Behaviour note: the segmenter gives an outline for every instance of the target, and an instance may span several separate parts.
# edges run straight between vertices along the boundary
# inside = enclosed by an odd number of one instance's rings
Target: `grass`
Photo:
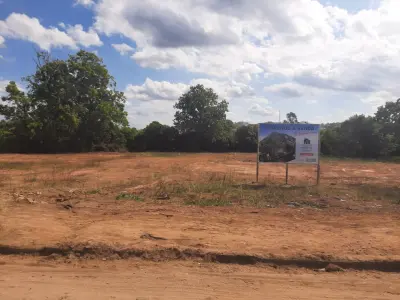
[[[233,203],[226,199],[216,198],[206,199],[208,198],[204,199],[186,199],[184,202],[185,205],[193,205],[197,206],[204,207],[210,206],[217,207],[231,206],[232,204]]]
[[[320,186],[306,186],[304,182],[296,186],[286,187],[282,186],[283,177],[277,178],[272,175],[259,184],[248,183],[255,176],[243,172],[243,166],[238,167],[242,171],[214,172],[207,171],[214,163],[221,164],[228,159],[234,161],[229,163],[229,167],[234,164],[235,160],[242,162],[248,155],[235,155],[229,154],[209,156],[194,168],[191,164],[198,161],[180,160],[178,153],[156,153],[109,155],[99,156],[83,155],[78,159],[72,156],[54,156],[32,162],[17,161],[0,163],[0,187],[6,190],[15,186],[24,186],[28,188],[82,188],[86,195],[111,194],[116,196],[117,200],[130,200],[142,202],[146,199],[162,200],[161,203],[174,201],[178,204],[205,206],[227,206],[236,205],[262,208],[267,207],[274,207],[292,202],[296,202],[302,206],[319,207],[318,200],[337,198],[346,200],[346,204],[355,201],[359,202],[378,201],[389,203],[400,204],[400,187],[395,186],[397,179],[392,175],[398,166],[393,164],[386,167],[395,169],[384,176],[391,176],[386,183],[371,176],[365,176],[355,172],[343,178],[332,175],[334,177],[324,177]],[[159,165],[148,157],[172,157]],[[140,193],[118,192],[127,190],[140,185]],[[120,162],[113,163],[111,168],[104,162],[119,159],[125,159]],[[84,168],[99,168],[94,172],[78,172]],[[353,160],[345,160],[342,168],[347,168]],[[294,183],[302,178],[290,178],[290,182]],[[380,169],[387,166],[375,167],[377,174]],[[203,163],[205,171],[200,171]],[[18,172],[12,172],[8,170],[22,170]],[[328,161],[325,168],[329,168]],[[329,161],[330,157],[323,159]]]
[[[34,164],[33,162],[22,162],[17,161],[13,162],[0,162],[0,171],[1,169],[8,170],[24,170],[31,169]]]
[[[116,198],[116,200],[133,200],[137,202],[143,202],[144,200],[143,198],[137,195],[129,193],[121,192]]]
[[[323,208],[327,206],[314,201],[320,199],[344,199],[347,201],[382,201],[400,204],[400,188],[394,187],[377,186],[369,184],[347,185],[343,184],[339,185],[299,186],[284,186],[275,182],[267,181],[257,184],[247,184],[243,183],[243,179],[233,172],[225,174],[213,172],[208,173],[204,173],[194,180],[170,183],[168,183],[161,179],[153,190],[154,196],[166,194],[176,199],[180,199],[185,205],[212,206],[229,206],[234,204],[261,208],[266,207],[274,207],[295,202],[305,207]]]
[[[30,183],[34,183],[38,181],[38,178],[36,173],[32,173],[30,174],[26,177],[24,178],[24,182]]]
[[[100,194],[101,192],[101,190],[99,189],[94,189],[92,190],[88,190],[86,193],[86,194],[91,195]]]

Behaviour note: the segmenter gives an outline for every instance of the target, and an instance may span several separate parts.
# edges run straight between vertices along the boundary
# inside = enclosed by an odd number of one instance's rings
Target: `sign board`
[[[304,164],[319,164],[319,139],[320,125],[312,124],[295,124],[273,123],[264,123],[259,124],[258,141],[258,161],[261,163],[275,162]]]

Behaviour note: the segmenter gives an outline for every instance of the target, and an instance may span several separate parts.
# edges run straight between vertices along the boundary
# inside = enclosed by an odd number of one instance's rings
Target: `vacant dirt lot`
[[[400,271],[400,165],[396,164],[342,160],[322,160],[321,185],[315,186],[315,166],[290,166],[289,186],[284,186],[285,166],[277,164],[260,165],[260,183],[255,183],[255,154],[72,154],[68,155],[0,155],[0,254],[1,271],[0,276],[0,299],[43,299],[43,295],[52,295],[47,299],[87,299],[95,297],[94,291],[100,285],[104,288],[97,299],[132,299],[132,295],[146,299],[230,299],[245,298],[248,290],[257,299],[272,289],[277,292],[272,299],[321,299],[323,294],[328,299],[393,299],[399,296],[399,286],[394,283]],[[347,269],[360,270],[340,275],[316,274],[311,270],[324,267],[330,262],[334,262]],[[66,287],[84,280],[91,288],[70,290]],[[41,274],[53,274],[40,279],[26,279],[23,285],[17,284],[25,273],[36,278]],[[24,258],[29,262],[20,264],[21,258],[12,255],[39,255],[43,258]],[[345,282],[355,292],[346,294],[342,286]],[[184,279],[161,275],[175,272]],[[145,272],[132,272],[127,263]],[[179,286],[187,291],[187,298],[179,292]],[[107,283],[119,288],[108,289]],[[95,269],[96,265],[102,270],[100,275]],[[210,286],[214,292],[203,292]],[[2,276],[10,274],[7,280]],[[382,271],[393,273],[374,273]]]

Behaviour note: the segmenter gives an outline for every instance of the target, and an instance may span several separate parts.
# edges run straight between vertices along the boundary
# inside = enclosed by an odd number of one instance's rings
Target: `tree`
[[[66,61],[60,60],[51,60],[47,54],[37,53],[37,69],[34,74],[25,78],[29,91],[28,95],[32,104],[34,117],[39,123],[36,131],[35,138],[40,146],[39,152],[78,151],[109,150],[119,150],[125,146],[125,137],[121,129],[128,125],[127,114],[124,110],[125,96],[120,92],[116,91],[116,84],[113,78],[108,72],[102,60],[93,53],[81,50],[76,55],[70,55]]]
[[[0,104],[0,114],[6,119],[1,123],[0,136],[1,144],[4,151],[29,152],[30,146],[32,146],[32,139],[35,133],[36,128],[40,127],[40,124],[37,120],[34,114],[34,106],[31,99],[24,92],[20,91],[15,82],[11,81],[6,88],[7,96],[2,97],[2,101],[6,104]]]
[[[299,123],[297,117],[297,115],[295,113],[291,112],[289,112],[286,116],[287,119],[283,122],[285,123],[289,123],[292,124]]]
[[[257,131],[258,129],[257,125],[243,125],[236,129],[235,136],[235,147],[237,151],[242,152],[256,152],[257,150],[257,139],[258,135]]]
[[[182,95],[174,106],[176,110],[174,124],[179,133],[185,136],[192,138],[194,142],[204,146],[214,143],[218,140],[228,137],[226,131],[229,126],[226,122],[226,113],[228,110],[228,104],[225,100],[219,101],[218,96],[211,88],[206,88],[202,85],[191,86],[188,92]]]
[[[382,134],[386,135],[390,139],[392,140],[392,153],[390,154],[396,155],[400,155],[400,98],[395,102],[388,102],[383,106],[379,107],[375,115],[375,120],[382,125]]]
[[[177,136],[177,130],[174,128],[160,123],[156,121],[153,121],[142,130],[138,134],[135,138],[134,143],[134,147],[135,151],[175,151],[175,144]]]

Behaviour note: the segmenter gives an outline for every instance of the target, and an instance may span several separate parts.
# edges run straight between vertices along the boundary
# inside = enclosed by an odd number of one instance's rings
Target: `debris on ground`
[[[174,216],[170,214],[164,214],[162,213],[160,214],[168,218],[170,218]]]
[[[324,268],[314,270],[316,271],[319,272],[342,272],[346,271],[342,268],[334,264],[331,263],[329,264]]]
[[[168,194],[164,193],[165,194],[161,194],[157,196],[157,200],[169,200],[170,198]]]
[[[301,204],[297,202],[290,202],[286,204],[288,205],[286,206],[293,207],[301,207]]]
[[[158,237],[148,233],[144,233],[139,237],[143,239],[158,240],[167,240],[167,239],[162,237]]]
[[[14,193],[13,195],[14,201],[19,202],[26,202],[30,204],[35,204],[38,202],[31,197],[28,197],[24,195],[21,193]]]
[[[65,209],[70,210],[74,209],[73,208],[72,204],[68,204],[70,203],[66,204],[62,204],[61,206]]]

